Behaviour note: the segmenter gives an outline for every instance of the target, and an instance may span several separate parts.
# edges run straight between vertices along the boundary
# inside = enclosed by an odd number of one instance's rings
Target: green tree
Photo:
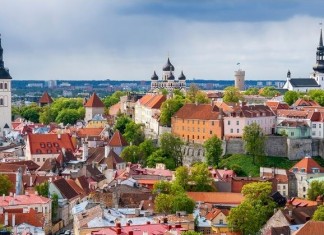
[[[189,174],[189,170],[188,167],[184,166],[180,166],[176,169],[175,174],[175,183],[179,185],[184,189],[187,190],[188,188],[188,183],[190,178]]]
[[[114,129],[115,130],[119,130],[122,135],[125,133],[126,125],[131,122],[133,121],[129,118],[129,117],[125,115],[122,115],[118,117],[115,124]]]
[[[324,90],[318,89],[313,89],[315,90],[310,90],[308,93],[311,99],[315,101],[322,106],[324,106]]]
[[[166,194],[170,194],[171,192],[171,184],[172,186],[171,182],[163,180],[161,180],[157,182],[153,185],[153,191],[151,191],[155,194],[159,194],[161,193]]]
[[[285,91],[284,98],[283,97],[284,101],[288,104],[291,105],[296,101],[297,101],[300,95],[299,92],[295,91],[287,91],[286,93]]]
[[[149,156],[157,150],[157,149],[152,140],[150,139],[145,139],[147,140],[143,140],[145,141],[139,144],[140,151],[143,153],[143,158],[145,162],[145,166],[146,165],[146,161]]]
[[[172,211],[172,201],[174,196],[167,194],[161,193],[157,195],[154,201],[155,210],[160,213],[168,214],[169,213]]]
[[[58,115],[55,120],[58,123],[63,123],[64,125],[71,124],[73,125],[74,124],[78,121],[76,120],[80,120],[81,118],[79,113],[78,110],[66,108],[58,113]]]
[[[125,94],[126,96],[126,92],[121,91],[117,91],[115,92],[110,96],[105,97],[103,101],[103,104],[104,102],[106,108],[108,108],[115,104],[116,104],[120,101],[120,97],[124,96]]]
[[[204,145],[205,153],[205,157],[209,166],[210,165],[216,166],[219,162],[219,160],[223,152],[222,145],[222,141],[216,136],[214,136],[205,141]]]
[[[48,181],[46,181],[38,185],[36,185],[36,188],[35,186],[37,192],[39,193],[37,194],[45,197],[48,197],[49,195],[49,185]]]
[[[324,195],[324,181],[321,181],[315,180],[313,181],[312,181],[308,189],[307,194],[308,199],[311,200],[315,201],[318,196]]]
[[[202,233],[201,232],[191,231],[185,231],[180,234],[182,235],[202,235]]]
[[[196,103],[200,104],[209,103],[209,100],[207,94],[199,89],[199,87],[195,84],[191,84],[187,92],[186,93],[186,100],[190,103]]]
[[[279,95],[280,95],[280,91],[279,93],[275,88],[276,87],[269,86],[262,88],[260,91],[260,95],[262,96],[269,97],[273,97]]]
[[[145,138],[143,129],[141,124],[137,124],[133,121],[130,121],[130,122],[126,124],[125,131],[123,135],[129,144],[130,143],[131,143],[135,145],[138,145],[143,142]]]
[[[162,149],[158,149],[158,150],[152,153],[146,160],[146,166],[151,167],[155,167],[157,163],[161,163],[165,164],[166,168],[172,170],[176,168],[176,165],[174,159],[170,156],[165,153]]]
[[[171,202],[172,206],[171,212],[174,213],[175,213],[178,211],[185,211],[189,214],[192,214],[195,207],[195,201],[194,201],[185,194],[179,194],[173,197]]]
[[[57,219],[58,213],[58,208],[59,204],[58,203],[58,195],[55,193],[51,195],[52,203],[52,221],[57,221],[58,217]]]
[[[322,205],[320,205],[316,210],[314,213],[313,218],[311,218],[315,221],[324,221],[324,206]]]
[[[224,91],[223,101],[226,102],[232,102],[236,103],[240,101],[241,100],[243,100],[243,97],[239,89],[235,87],[231,86],[227,87],[226,87]]]
[[[4,195],[2,194],[8,195],[9,193],[10,188],[14,187],[13,186],[12,182],[10,180],[7,175],[1,175],[0,173],[0,195]]]
[[[180,166],[183,165],[183,155],[181,149],[183,145],[183,143],[180,138],[174,136],[170,133],[165,133],[160,136],[160,149],[169,157],[173,158],[174,161],[176,166]]]
[[[125,147],[121,153],[121,158],[123,158],[126,162],[137,163],[142,163],[143,161],[143,155],[144,155],[141,151],[139,147],[135,145],[133,145]]]
[[[29,106],[24,106],[22,110],[22,117],[29,121],[36,123],[40,122],[39,121],[40,114],[41,110],[41,107],[40,107],[35,104],[33,104]]]
[[[208,168],[207,164],[203,163],[196,163],[191,167],[191,171],[190,180],[191,181],[193,185],[192,187],[192,191],[201,192],[208,192],[213,191],[211,174],[208,169]]]
[[[244,185],[242,189],[242,193],[245,197],[244,201],[237,207],[231,209],[230,213],[227,219],[229,226],[236,231],[240,231],[244,234],[256,234],[271,216],[276,205],[270,196],[272,190],[272,186],[270,182],[257,182]]]
[[[243,93],[246,95],[258,95],[259,93],[259,89],[254,87],[253,88],[249,88]]]
[[[257,123],[253,122],[252,124],[245,126],[243,130],[243,134],[242,138],[244,142],[244,147],[246,152],[248,152],[253,158],[253,162],[255,165],[256,161],[255,163],[256,157],[259,162],[262,161],[262,157],[264,156],[264,151],[265,137],[262,129]]]
[[[184,99],[180,98],[182,97],[177,96],[177,97],[166,100],[161,106],[161,110],[160,121],[161,125],[171,126],[171,118],[184,104]]]

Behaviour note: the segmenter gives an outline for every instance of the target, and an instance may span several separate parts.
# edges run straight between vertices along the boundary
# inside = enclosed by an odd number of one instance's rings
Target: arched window
[[[3,106],[4,104],[3,98],[0,98],[0,105]]]
[[[8,89],[8,84],[6,83],[4,83],[4,89]]]
[[[3,83],[0,83],[0,89],[3,89]]]

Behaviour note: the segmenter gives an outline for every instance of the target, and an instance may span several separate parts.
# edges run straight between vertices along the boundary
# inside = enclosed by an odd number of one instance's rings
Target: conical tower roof
[[[105,105],[104,104],[96,94],[97,93],[93,93],[93,94],[89,99],[84,106],[85,107],[105,107]]]
[[[39,101],[40,104],[49,104],[53,103],[53,99],[51,97],[48,93],[49,92],[45,91]]]

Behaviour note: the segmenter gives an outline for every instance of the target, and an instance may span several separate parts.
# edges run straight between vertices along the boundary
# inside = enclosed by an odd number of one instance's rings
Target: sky
[[[0,30],[5,64],[14,80],[40,80],[149,80],[154,71],[161,77],[163,66],[169,57],[175,68],[175,77],[179,76],[182,70],[188,79],[234,80],[234,71],[240,68],[246,71],[246,80],[284,80],[289,68],[293,77],[309,77],[315,62],[316,47],[319,41],[320,24],[323,20],[323,0],[177,0],[117,0],[0,0]]]

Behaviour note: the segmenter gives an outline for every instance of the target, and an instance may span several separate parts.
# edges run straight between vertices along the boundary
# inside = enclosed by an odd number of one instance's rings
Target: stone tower
[[[235,70],[235,87],[239,89],[240,91],[244,91],[245,85],[245,71],[244,71],[240,69],[239,68],[236,72]]]
[[[314,72],[311,77],[313,77],[316,81],[321,87],[323,90],[324,86],[324,50],[322,34],[322,28],[320,31],[320,35],[319,44],[317,48],[316,55],[316,63],[313,67]]]
[[[0,36],[0,136],[6,135],[4,134],[11,129],[11,80],[12,78],[9,73],[9,70],[4,67],[3,53],[3,49],[1,43],[1,33]]]

